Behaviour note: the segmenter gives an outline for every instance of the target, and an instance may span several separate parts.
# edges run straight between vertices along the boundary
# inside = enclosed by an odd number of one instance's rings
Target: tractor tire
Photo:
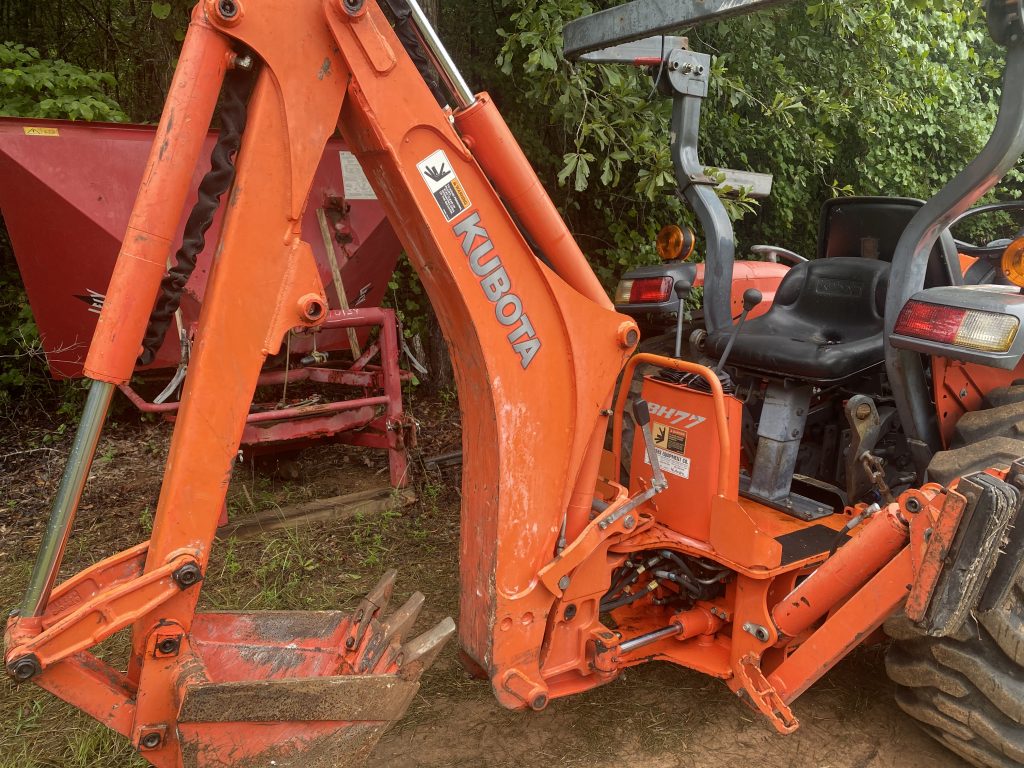
[[[939,638],[926,636],[902,614],[889,620],[884,628],[894,641],[886,657],[887,674],[897,684],[896,703],[931,736],[970,763],[981,768],[1021,768],[1024,764],[1024,571],[1018,567],[1014,585],[987,611],[973,611],[955,635]],[[945,483],[963,474],[993,466],[1006,466],[1024,454],[1024,440],[1017,427],[1024,421],[1024,388],[1016,387],[991,393],[986,408],[962,417],[950,450],[937,454],[929,468],[929,479]],[[999,557],[1019,561],[1024,554],[1014,546]],[[993,596],[986,596],[979,604],[991,604]]]

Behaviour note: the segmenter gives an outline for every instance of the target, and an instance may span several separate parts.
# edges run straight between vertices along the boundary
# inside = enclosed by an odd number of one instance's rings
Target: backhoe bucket
[[[403,716],[419,687],[420,674],[430,665],[456,628],[450,617],[426,633],[403,644],[404,637],[415,621],[424,599],[418,592],[386,620],[381,617],[393,587],[395,572],[391,570],[353,613],[317,612],[210,613],[197,615],[191,633],[191,650],[203,671],[187,673],[177,727],[184,768],[279,766],[336,768],[361,765],[386,729]]]
[[[70,658],[34,678],[43,688],[95,715],[134,740],[142,756],[159,768],[269,768],[336,768],[361,765],[389,726],[402,717],[419,688],[419,679],[455,632],[455,623],[448,617],[422,635],[406,640],[425,600],[417,591],[393,614],[383,618],[394,584],[396,571],[389,571],[353,612],[332,611],[231,613],[227,612],[196,614],[190,632],[173,623],[154,634],[149,651],[155,658],[165,660],[177,684],[168,705],[178,718],[154,725],[137,724],[130,730],[118,726],[122,716],[135,709],[140,701],[127,678],[85,652]],[[121,703],[101,712],[82,679],[98,674],[126,696]],[[8,622],[8,646],[20,644],[19,619]],[[57,589],[54,601],[62,605],[64,595]]]

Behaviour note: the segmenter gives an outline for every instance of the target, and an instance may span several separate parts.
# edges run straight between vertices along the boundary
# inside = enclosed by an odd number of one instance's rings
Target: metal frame
[[[663,0],[636,0],[623,5],[598,12],[566,24],[563,34],[565,57],[571,61],[591,52],[640,39],[655,34],[672,32],[683,28],[785,4],[793,0],[674,0],[670,3]]]

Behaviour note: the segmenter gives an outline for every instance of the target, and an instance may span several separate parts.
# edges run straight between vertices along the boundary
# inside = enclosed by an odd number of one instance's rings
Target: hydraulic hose
[[[254,67],[248,70],[235,69],[226,74],[221,103],[221,130],[211,156],[211,168],[204,176],[198,188],[198,198],[186,222],[181,246],[175,256],[175,264],[164,277],[142,344],[142,350],[138,361],[141,366],[152,362],[165,337],[169,326],[179,305],[183,289],[195,269],[198,257],[205,247],[205,235],[212,223],[222,196],[230,188],[235,176],[234,158],[239,148],[247,117],[247,101],[253,78]]]

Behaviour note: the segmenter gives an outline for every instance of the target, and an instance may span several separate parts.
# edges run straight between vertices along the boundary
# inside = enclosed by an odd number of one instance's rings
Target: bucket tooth
[[[397,570],[391,569],[385,573],[374,587],[360,603],[353,617],[353,632],[346,640],[345,647],[350,650],[356,649],[360,646],[372,620],[385,610],[393,592],[397,574]]]
[[[410,640],[402,646],[401,659],[400,677],[407,680],[418,680],[421,674],[432,665],[448,640],[456,634],[456,626],[454,621],[448,616],[432,629]]]
[[[405,636],[416,622],[425,600],[423,593],[415,592],[402,607],[382,621],[379,628],[373,635],[367,644],[358,668],[361,673],[373,670],[387,649],[394,643],[401,643]]]

